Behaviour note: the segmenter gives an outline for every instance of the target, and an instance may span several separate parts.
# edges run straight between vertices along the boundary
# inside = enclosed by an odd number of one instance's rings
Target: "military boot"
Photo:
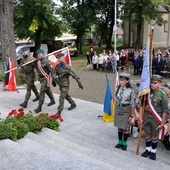
[[[27,102],[22,102],[24,103],[20,104],[21,107],[26,108],[27,108]]]
[[[58,111],[55,115],[57,120],[58,119],[61,117],[61,111]]]
[[[47,106],[51,106],[55,104],[55,101],[53,100],[51,100],[50,103],[47,104]]]
[[[31,101],[35,102],[39,100],[39,97],[37,95],[36,98]]]
[[[71,106],[67,109],[70,110],[74,110],[72,109],[76,108],[76,104],[74,103],[75,104],[71,104]]]
[[[38,113],[42,111],[42,110],[41,106],[39,106],[33,111],[36,113]]]

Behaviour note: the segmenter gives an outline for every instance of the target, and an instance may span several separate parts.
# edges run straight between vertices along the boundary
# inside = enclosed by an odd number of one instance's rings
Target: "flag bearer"
[[[148,108],[148,104],[145,109],[144,120],[143,120],[145,136],[146,148],[145,152],[143,152],[141,156],[146,158],[148,155],[151,160],[156,160],[156,151],[158,142],[159,132],[163,127],[165,123],[166,118],[168,111],[168,99],[164,91],[163,92],[160,88],[162,81],[162,77],[159,75],[153,75],[151,78],[151,84],[150,86],[151,90],[150,97],[151,103],[156,112],[162,119],[161,124],[159,124],[155,116],[155,119],[152,113],[151,115],[151,110]],[[155,113],[154,115],[156,115]]]
[[[45,58],[44,50],[42,49],[40,49],[38,50],[37,51],[39,61],[38,59],[37,64],[37,71],[39,76],[39,80],[41,84],[40,90],[40,94],[39,103],[38,107],[34,110],[36,113],[41,112],[43,103],[44,103],[45,95],[46,93],[50,99],[50,104],[49,102],[47,106],[51,106],[55,104],[55,102],[53,94],[50,88],[52,77],[52,71],[53,73],[52,67],[49,60]]]
[[[35,62],[33,62],[24,66],[19,67],[21,68],[21,73],[22,71],[25,75],[26,79],[26,93],[24,101],[22,104],[20,104],[21,107],[26,108],[27,106],[28,101],[31,95],[31,90],[33,91],[36,97],[37,98],[33,99],[33,102],[35,102],[39,100],[39,94],[37,89],[35,85],[34,84],[35,78],[35,74],[34,69],[36,64],[36,60]],[[31,56],[30,57],[30,52],[28,47],[23,47],[22,49],[22,53],[23,59],[21,61],[21,65],[34,60],[36,59]]]
[[[114,124],[118,129],[118,144],[114,147],[125,151],[127,150],[127,141],[129,133],[129,126],[128,121],[131,115],[133,116],[134,114],[135,101],[134,100],[135,92],[131,85],[130,84],[130,74],[125,73],[121,73],[119,77],[120,84],[117,88],[115,94],[115,99],[116,103],[115,110],[115,117]]]

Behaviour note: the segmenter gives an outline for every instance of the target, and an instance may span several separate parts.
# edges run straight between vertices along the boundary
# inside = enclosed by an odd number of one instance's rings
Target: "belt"
[[[130,105],[131,104],[122,104],[122,108],[123,107]]]

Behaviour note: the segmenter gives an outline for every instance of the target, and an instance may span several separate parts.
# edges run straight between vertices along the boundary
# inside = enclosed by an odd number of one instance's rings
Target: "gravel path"
[[[105,72],[103,72],[93,71],[92,68],[87,68],[86,65],[86,60],[75,60],[77,61],[72,61],[72,68],[80,78],[81,81],[84,87],[84,90],[81,90],[78,86],[77,82],[71,77],[70,78],[70,89],[69,94],[74,98],[82,99],[85,100],[97,103],[103,104],[104,100],[105,93],[106,87],[106,81]],[[115,80],[116,74],[112,73],[108,73],[108,76],[112,92],[113,94],[114,90]],[[52,87],[53,94],[54,93],[60,94],[59,89],[58,87],[57,87]],[[131,80],[139,80],[141,76],[131,76]],[[125,71],[132,74],[130,75],[133,75],[133,69],[129,69],[131,70],[127,70]],[[164,79],[163,84],[168,81],[170,81],[168,79]],[[133,86],[135,85],[133,84],[132,84]]]

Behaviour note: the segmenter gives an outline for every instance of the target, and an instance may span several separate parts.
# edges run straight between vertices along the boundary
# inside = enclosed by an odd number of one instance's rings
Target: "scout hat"
[[[59,55],[58,53],[56,57],[57,59],[63,57],[64,55],[64,53],[60,53]]]
[[[156,75],[152,75],[151,80],[152,81],[153,80],[157,81],[162,82],[162,78],[163,80],[162,76],[158,75],[154,74]]]
[[[121,73],[119,77],[120,78],[124,78],[128,80],[130,79],[130,74],[126,73]]]
[[[44,50],[42,49],[38,49],[37,51],[37,55],[39,53],[44,53]]]

